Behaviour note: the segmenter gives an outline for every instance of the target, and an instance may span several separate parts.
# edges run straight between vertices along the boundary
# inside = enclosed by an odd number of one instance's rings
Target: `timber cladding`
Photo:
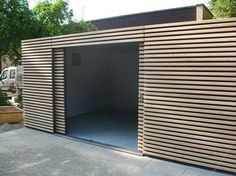
[[[188,23],[177,24],[174,26],[163,27],[156,25],[145,27],[144,56],[144,60],[139,69],[143,72],[142,79],[144,109],[143,116],[143,154],[166,158],[228,171],[236,172],[236,65],[236,25],[235,20],[217,22],[211,21]]]
[[[25,126],[26,126],[38,129],[49,132],[53,132],[54,125],[53,122],[53,82],[52,61],[52,57],[51,38],[38,39],[38,45],[43,45],[45,47],[33,46],[30,41],[26,41],[22,43],[22,59],[24,71],[23,78],[23,100],[25,115]]]
[[[60,48],[61,49],[53,49],[53,56],[54,74],[53,73],[54,81],[54,131],[58,133],[65,134],[66,132],[66,123],[65,125],[66,118],[65,120],[66,114],[66,110],[65,105],[66,101],[65,92],[65,86],[64,88],[65,82],[65,65],[64,58],[65,60],[64,53],[64,49]]]
[[[236,172],[236,29],[236,18],[220,20],[210,20],[194,22],[187,22],[153,25],[98,31],[87,33],[67,35],[55,37],[29,40],[22,41],[22,54],[24,69],[24,85],[23,96],[25,112],[25,125],[34,128],[50,132],[66,133],[65,110],[64,48],[74,46],[81,46],[131,42],[139,42],[139,118],[138,149],[145,155],[169,159],[232,172]]]

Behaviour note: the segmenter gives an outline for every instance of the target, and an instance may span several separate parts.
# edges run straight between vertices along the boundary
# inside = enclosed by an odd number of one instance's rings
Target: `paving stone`
[[[107,176],[105,175],[114,176],[234,176],[229,174],[214,172],[196,167],[190,167],[185,165],[158,159],[153,159],[117,151],[89,144],[77,141],[67,138],[61,137],[46,133],[24,128],[19,130],[7,132],[4,135],[0,133],[0,176],[81,176]]]
[[[186,171],[184,172],[183,176],[204,176],[202,175],[207,176],[213,176],[214,172],[213,170],[203,169],[196,167],[188,167]]]
[[[235,174],[228,173],[218,172],[214,172],[213,176],[236,176],[236,172]]]
[[[120,153],[120,152],[113,150],[108,149],[93,145],[80,142],[76,141],[74,141],[70,143],[64,145],[64,149],[65,148],[69,149],[73,151],[77,154],[88,158],[92,158],[97,161],[101,161],[99,160],[105,161],[109,161],[113,158]]]
[[[136,174],[142,175],[144,174],[148,176],[155,176],[153,175],[162,176],[182,176],[185,171],[187,168],[187,166],[180,164],[163,160],[155,159],[153,159],[143,170]]]

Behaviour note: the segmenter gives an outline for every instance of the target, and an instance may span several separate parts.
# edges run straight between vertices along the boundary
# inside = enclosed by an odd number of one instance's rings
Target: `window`
[[[7,78],[8,70],[6,70],[2,73],[1,78],[3,80]]]
[[[10,70],[10,79],[15,79],[16,73],[16,71],[14,70]]]

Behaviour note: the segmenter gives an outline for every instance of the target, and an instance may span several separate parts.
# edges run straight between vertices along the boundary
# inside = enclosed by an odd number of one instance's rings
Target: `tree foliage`
[[[83,21],[82,19],[80,22],[77,22],[73,21],[68,24],[66,24],[62,27],[64,27],[63,30],[63,34],[78,33],[83,32],[87,32],[96,30],[96,28],[92,23]]]
[[[25,0],[1,0],[0,3],[0,22],[1,20],[0,27],[0,56],[7,55],[14,60],[16,60],[20,59],[20,44],[22,39],[40,37],[40,27],[34,16],[32,12],[28,7],[28,2]]]
[[[67,24],[73,23],[73,18],[72,20],[73,14],[72,10],[69,10],[68,7],[68,2],[63,0],[59,0],[53,1],[45,0],[36,5],[33,9],[33,11],[41,24],[44,25],[44,34],[51,36],[64,34],[65,26]]]
[[[41,1],[30,11],[29,6],[27,0],[0,0],[0,58],[6,56],[13,60],[18,61],[21,57],[20,52],[21,40],[40,37],[44,37],[65,34],[80,32],[85,32],[95,30],[95,28],[92,24],[83,21],[79,22],[73,19],[73,12],[69,9],[67,0],[47,0]]]
[[[212,11],[215,16],[216,17],[220,18],[231,17],[236,17],[236,0],[211,0],[209,3],[211,11]]]

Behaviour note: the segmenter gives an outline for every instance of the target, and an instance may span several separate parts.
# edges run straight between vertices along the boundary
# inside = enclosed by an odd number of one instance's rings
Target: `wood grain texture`
[[[53,89],[52,78],[52,57],[51,40],[52,39],[48,38],[38,40],[38,45],[33,46],[35,47],[30,47],[30,50],[24,50],[25,46],[30,46],[30,42],[22,41],[22,61],[24,70],[23,79],[23,103],[25,111],[25,126],[49,132],[53,132],[53,94],[52,87]],[[39,46],[43,44],[46,46],[46,49],[41,49]]]
[[[189,163],[234,172],[236,172],[236,81],[236,40],[235,36],[236,22],[229,20],[214,23],[214,20],[189,23],[176,24],[172,26],[171,24],[162,27],[158,26],[145,26],[144,58],[140,64],[140,68],[142,75],[139,84],[143,90],[143,108],[143,153],[147,155],[155,156]]]
[[[24,104],[26,111],[26,126],[50,132],[55,131],[64,134],[66,129],[65,114],[65,100],[64,87],[65,83],[64,76],[64,53],[62,48],[67,47],[111,44],[116,43],[139,42],[139,89],[138,120],[138,150],[146,155],[169,159],[221,170],[236,172],[236,46],[236,18],[228,19],[212,20],[151,25],[99,31],[28,40],[22,41],[22,52],[24,68]],[[52,60],[54,54],[53,67]],[[52,48],[54,51],[52,56]]]
[[[64,49],[62,48],[58,48],[60,49],[53,49],[54,63],[54,131],[57,133],[65,134],[66,132],[66,119],[65,96],[65,78],[64,65],[65,67],[64,58]]]
[[[141,85],[139,85],[138,98],[138,150],[141,152],[143,152],[143,129],[144,131],[143,126],[143,86]],[[141,67],[141,61],[144,56],[144,43],[140,43],[139,46],[139,83],[143,83],[143,81],[142,76],[143,76],[140,69]]]

